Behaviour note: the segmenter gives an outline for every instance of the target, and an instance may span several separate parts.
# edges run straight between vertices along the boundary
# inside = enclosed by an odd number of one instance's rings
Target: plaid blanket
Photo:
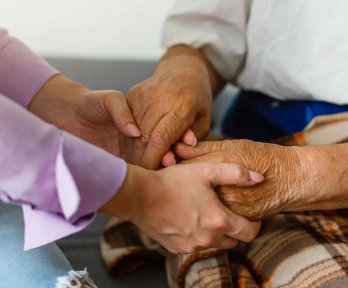
[[[348,209],[331,211],[315,211],[277,214],[264,219],[260,234],[249,244],[241,243],[233,249],[226,251],[213,249],[189,255],[174,255],[169,253],[158,244],[149,238],[133,224],[114,218],[110,220],[101,239],[101,245],[102,255],[108,270],[112,275],[117,276],[136,269],[149,260],[160,261],[166,265],[169,287],[218,288],[229,288],[236,287],[245,288],[268,287],[333,287],[337,288],[348,287],[348,247],[347,243],[348,231]],[[282,145],[311,145],[330,144],[348,142],[348,113],[342,113],[329,116],[321,116],[314,119],[303,131],[275,141]]]

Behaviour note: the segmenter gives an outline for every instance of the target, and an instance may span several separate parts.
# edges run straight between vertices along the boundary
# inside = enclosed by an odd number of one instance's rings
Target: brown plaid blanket
[[[101,245],[102,255],[108,270],[112,275],[117,276],[136,269],[149,260],[162,261],[166,265],[169,287],[218,288],[227,288],[238,287],[242,288],[271,287],[331,287],[335,288],[348,287],[348,240],[348,209],[331,211],[315,211],[277,214],[263,220],[262,230],[255,240],[248,244],[241,243],[232,250],[224,251],[213,249],[190,255],[174,255],[167,252],[158,244],[147,237],[131,223],[121,221],[115,218],[111,219],[101,239]],[[348,142],[348,113],[341,113],[336,115],[316,117],[303,131],[275,141],[283,145],[311,145],[330,144]]]

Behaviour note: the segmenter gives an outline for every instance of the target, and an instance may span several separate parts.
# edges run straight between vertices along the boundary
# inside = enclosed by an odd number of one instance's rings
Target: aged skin
[[[203,162],[216,162],[235,163],[263,174],[265,181],[253,187],[244,188],[230,187],[218,187],[217,192],[222,202],[235,212],[251,219],[260,219],[265,216],[286,211],[325,210],[344,208],[348,207],[348,189],[347,185],[348,167],[347,159],[348,153],[348,146],[344,144],[321,146],[293,147],[286,147],[274,144],[259,143],[247,140],[227,140],[223,141],[201,142],[195,147],[189,147],[181,143],[176,144],[175,152],[183,159],[192,159],[182,163]]]
[[[191,129],[197,139],[202,140],[209,134],[210,126],[211,109],[213,97],[223,86],[223,82],[221,78],[215,71],[202,52],[184,45],[178,45],[169,49],[159,62],[152,77],[134,86],[127,95],[128,102],[137,124],[141,131],[142,136],[136,139],[128,139],[127,147],[135,153],[128,153],[127,162],[138,164],[146,168],[155,169],[159,167],[162,157],[166,159],[162,165],[167,166],[175,164],[174,154],[170,151],[170,147],[180,139],[187,145],[194,145],[186,142],[185,131]]]

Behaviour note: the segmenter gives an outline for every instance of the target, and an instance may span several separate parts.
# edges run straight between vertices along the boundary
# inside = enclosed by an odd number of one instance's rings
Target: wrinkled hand
[[[260,143],[246,140],[227,140],[223,141],[201,142],[195,147],[190,147],[180,143],[176,144],[175,151],[181,159],[192,159],[183,163],[208,162],[235,163],[264,175],[265,179],[261,184],[252,187],[242,188],[231,186],[223,186],[218,189],[218,194],[222,202],[235,212],[251,219],[261,219],[262,217],[282,211],[291,211],[295,205],[298,198],[296,194],[301,191],[300,187],[302,179],[300,174],[301,170],[300,160],[295,147],[285,147],[273,144]]]
[[[84,87],[76,83],[69,80],[63,76],[59,75],[49,80],[46,85],[42,88],[29,105],[29,110],[46,121],[56,125],[60,128],[69,132],[119,157],[125,158],[126,148],[126,138],[140,136],[140,132],[130,111],[125,97],[120,91],[110,90],[91,91]]]
[[[188,56],[181,56],[174,59],[169,59],[160,63],[152,77],[132,88],[127,95],[127,99],[135,119],[142,133],[142,137],[130,140],[127,147],[135,153],[126,153],[131,157],[127,159],[130,163],[139,164],[146,168],[155,169],[159,167],[162,158],[164,162],[164,167],[174,163],[174,154],[170,153],[166,154],[169,150],[171,146],[183,136],[183,141],[188,140],[185,144],[192,145],[196,143],[195,136],[199,139],[203,138],[209,133],[210,125],[210,114],[212,102],[212,94],[207,69],[196,57]],[[189,127],[193,132],[185,133]]]
[[[257,235],[260,227],[260,222],[252,222],[232,212],[220,202],[214,190],[216,185],[224,185],[251,186],[263,180],[262,175],[248,170],[238,165],[233,164],[201,163],[202,164],[179,165],[156,171],[147,170],[137,166],[129,165],[127,178],[123,185],[114,198],[102,208],[101,212],[109,214],[115,214],[122,218],[133,222],[149,236],[174,253],[192,253],[202,249],[213,248],[227,249],[232,248],[237,244],[237,240],[249,242]]]

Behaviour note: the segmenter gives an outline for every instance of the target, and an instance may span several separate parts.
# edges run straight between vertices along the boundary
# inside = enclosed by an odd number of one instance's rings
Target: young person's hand
[[[29,110],[44,120],[57,126],[119,157],[125,158],[126,149],[126,137],[139,137],[141,134],[138,128],[129,108],[125,97],[121,92],[113,90],[108,90],[92,91],[81,85],[68,79],[60,74],[51,78],[40,90],[28,106]]]
[[[156,171],[147,170],[137,166],[128,165],[128,173],[124,184],[114,197],[100,209],[100,212],[116,216],[134,223],[148,235],[173,253],[190,253],[209,248],[229,249],[234,247],[238,240],[249,242],[257,235],[260,227],[260,222],[252,222],[234,213],[220,202],[213,187],[230,185],[242,187],[252,186],[263,181],[263,176],[255,172],[250,171],[238,165],[231,164],[201,163],[200,164],[178,165]]]

